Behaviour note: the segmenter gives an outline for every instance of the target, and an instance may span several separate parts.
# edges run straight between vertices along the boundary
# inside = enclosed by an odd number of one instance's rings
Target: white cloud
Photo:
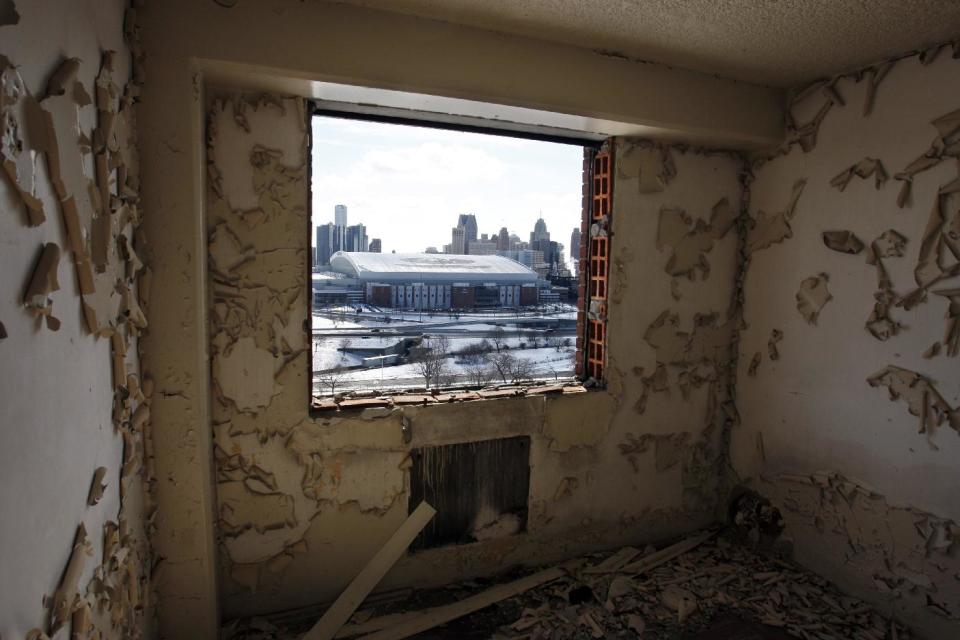
[[[428,245],[438,246],[450,242],[450,230],[460,212],[476,213],[481,233],[494,233],[502,226],[526,239],[541,211],[555,239],[568,245],[570,230],[579,225],[581,150],[575,147],[477,134],[318,117],[314,122],[313,185],[314,222],[324,223],[332,219],[334,204],[347,204],[351,223],[364,222],[369,236],[382,238],[385,251],[421,251]]]

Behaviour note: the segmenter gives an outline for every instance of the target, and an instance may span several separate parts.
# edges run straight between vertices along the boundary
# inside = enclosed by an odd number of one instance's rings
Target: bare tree
[[[468,375],[471,383],[478,387],[482,387],[492,379],[496,373],[489,357],[485,354],[468,361],[464,367],[464,369]]]
[[[504,383],[509,382],[508,377],[512,377],[512,372],[517,358],[508,353],[504,352],[495,354],[491,359],[491,363],[497,374],[500,376]]]
[[[449,339],[445,336],[438,336],[426,339],[418,346],[411,350],[411,360],[415,365],[417,372],[425,379],[425,387],[429,389],[432,383],[435,389],[446,381],[448,364],[447,359],[450,349]]]
[[[331,396],[335,395],[337,386],[343,381],[347,374],[346,370],[341,365],[328,370],[316,373],[316,379],[322,391],[324,387],[329,387]]]
[[[511,368],[511,381],[516,383],[527,382],[531,381],[534,376],[534,364],[532,360],[521,358],[516,358]]]
[[[496,326],[493,331],[490,340],[498,354],[506,345],[506,333],[502,326]]]

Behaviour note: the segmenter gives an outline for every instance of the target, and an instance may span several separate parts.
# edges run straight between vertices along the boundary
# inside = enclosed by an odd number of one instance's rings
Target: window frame
[[[601,140],[573,131],[561,134],[512,129],[509,122],[490,121],[486,124],[476,124],[466,117],[452,121],[431,119],[439,114],[421,113],[398,116],[372,105],[363,111],[331,108],[309,100],[305,113],[307,133],[308,205],[306,233],[312,244],[313,214],[312,164],[314,143],[311,123],[318,116],[474,133],[579,146],[583,149],[580,257],[577,270],[578,286],[576,347],[574,379],[562,382],[536,381],[523,385],[497,385],[490,391],[462,384],[426,391],[388,390],[380,394],[376,389],[355,390],[340,402],[335,399],[338,395],[314,395],[313,316],[313,255],[306,262],[306,284],[308,292],[308,312],[305,324],[310,346],[307,362],[308,369],[306,379],[311,412],[323,413],[381,407],[439,403],[445,401],[468,401],[528,395],[581,393],[587,391],[583,384],[589,381],[592,388],[603,388],[606,353],[606,297],[590,296],[591,273],[597,268],[597,278],[604,283],[604,295],[609,275],[610,224],[612,209],[613,177],[613,137]],[[596,193],[597,156],[608,158],[605,199],[597,200]],[[608,249],[602,254],[591,251],[592,229],[604,229],[603,242]],[[592,341],[586,333],[592,329],[596,331]],[[596,309],[598,301],[602,305],[600,314]],[[433,396],[433,403],[425,398]],[[591,360],[591,343],[594,348]]]

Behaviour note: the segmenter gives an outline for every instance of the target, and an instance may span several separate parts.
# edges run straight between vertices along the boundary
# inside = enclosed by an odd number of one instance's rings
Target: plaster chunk
[[[274,376],[277,360],[268,350],[258,347],[254,338],[245,337],[238,340],[223,353],[217,355],[214,362],[214,377],[220,390],[224,397],[234,402],[238,410],[255,412],[268,406],[280,389],[275,382]]]
[[[831,250],[843,253],[852,254],[858,254],[863,250],[864,244],[854,233],[844,230],[836,231],[824,231],[821,235],[824,245]]]
[[[935,429],[946,423],[960,435],[960,408],[952,408],[935,388],[930,380],[918,373],[891,365],[870,376],[867,380],[871,387],[883,386],[887,387],[890,399],[894,401],[901,399],[907,403],[909,412],[920,419],[918,433],[927,434],[929,444],[935,448],[932,441]]]
[[[35,317],[46,319],[47,327],[55,331],[59,329],[60,323],[52,314],[53,301],[50,294],[60,289],[57,275],[60,256],[60,247],[54,243],[46,243],[42,247],[32,274],[24,293],[23,303]]]
[[[786,239],[792,237],[792,230],[789,223],[796,213],[796,208],[806,183],[804,178],[794,183],[786,209],[782,212],[770,215],[760,210],[748,233],[747,242],[747,249],[749,253],[765,249]]]
[[[820,311],[832,297],[827,288],[828,277],[825,273],[804,279],[801,283],[800,289],[796,296],[798,310],[807,322],[812,325],[816,325]]]
[[[41,109],[34,98],[30,96],[18,71],[6,57],[0,55],[0,164],[26,208],[28,226],[39,226],[46,218],[43,203],[37,194],[36,167],[39,152],[45,150],[47,132]]]
[[[699,219],[694,222],[682,209],[663,208],[660,212],[657,240],[657,249],[670,247],[672,252],[665,268],[666,272],[672,276],[685,275],[692,280],[697,269],[701,270],[703,279],[707,278],[710,268],[705,255],[712,250],[716,241],[722,239],[733,225],[736,215],[727,198],[722,198],[713,206],[709,222]]]
[[[873,176],[875,183],[875,188],[880,189],[889,178],[880,160],[868,157],[863,159],[856,164],[849,167],[829,181],[831,185],[843,192],[854,176],[863,179]]]
[[[877,257],[902,257],[904,254],[904,249],[908,239],[893,229],[888,229],[879,236],[874,242]]]

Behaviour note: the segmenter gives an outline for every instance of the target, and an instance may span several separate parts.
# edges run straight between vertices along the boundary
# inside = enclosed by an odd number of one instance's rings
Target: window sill
[[[389,394],[335,397],[314,397],[311,406],[311,413],[325,414],[348,411],[356,411],[373,408],[389,408],[409,406],[421,406],[479,401],[515,397],[558,395],[569,395],[585,393],[589,390],[579,382],[571,381],[557,384],[520,385],[474,390],[441,390],[433,392],[405,393],[401,392]]]

